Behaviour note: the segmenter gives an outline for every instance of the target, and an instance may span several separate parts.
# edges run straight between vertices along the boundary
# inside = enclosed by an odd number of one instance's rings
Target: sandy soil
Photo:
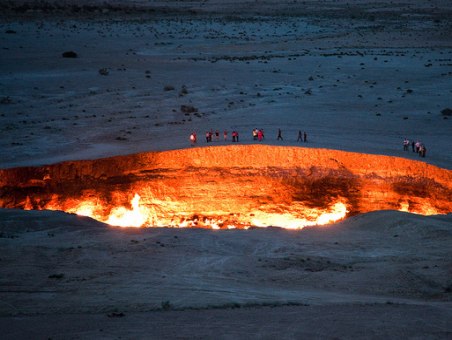
[[[452,311],[451,248],[452,241],[451,216],[425,217],[391,211],[382,211],[364,214],[333,225],[293,231],[275,228],[221,231],[196,229],[136,228],[112,228],[86,218],[56,212],[1,210],[2,230],[0,253],[2,268],[0,323],[4,339],[49,338],[55,339],[134,338],[251,338],[344,338],[362,335],[369,339],[396,338],[448,339],[452,333],[450,319]]]
[[[246,12],[240,15],[148,13],[132,15],[84,13],[64,17],[30,11],[24,14],[14,12],[3,19],[0,29],[1,57],[0,73],[1,115],[0,156],[2,168],[53,163],[65,160],[95,158],[146,151],[190,148],[189,135],[196,130],[201,141],[208,130],[239,130],[242,143],[252,143],[252,128],[264,128],[267,144],[296,145],[298,130],[307,131],[309,147],[413,157],[401,152],[404,137],[422,141],[427,147],[428,163],[451,169],[452,151],[445,145],[450,134],[450,120],[444,120],[440,111],[451,106],[452,62],[450,8],[438,1],[431,4],[441,6],[428,9],[387,4],[385,9],[369,4],[350,8],[339,2],[335,11],[322,6],[311,10],[309,3],[300,7],[306,15],[290,16],[285,15],[261,16]],[[284,142],[276,142],[277,128],[283,129]],[[77,52],[77,59],[63,58],[62,52]],[[195,108],[198,112],[184,112],[182,106]],[[106,69],[108,75],[98,74],[100,69]]]
[[[66,160],[89,159],[148,151],[190,148],[189,135],[196,130],[202,148],[206,130],[239,130],[242,143],[252,144],[252,128],[265,128],[265,144],[332,149],[419,159],[414,153],[402,151],[404,137],[422,141],[427,146],[426,162],[452,170],[452,150],[448,146],[452,122],[439,112],[452,106],[452,9],[449,1],[363,1],[246,2],[222,1],[113,2],[100,8],[72,7],[70,0],[57,9],[3,4],[0,25],[0,168],[48,164]],[[0,328],[4,339],[112,339],[162,338],[209,339],[287,338],[450,339],[452,334],[451,216],[425,217],[389,211],[364,214],[327,227],[288,231],[274,228],[227,231],[156,229],[115,229],[85,218],[60,213],[0,210]],[[298,129],[308,133],[308,143],[296,143]],[[75,51],[78,58],[62,58],[62,52]],[[282,129],[284,141],[276,141],[278,127]],[[134,6],[124,10],[116,10],[123,5]]]

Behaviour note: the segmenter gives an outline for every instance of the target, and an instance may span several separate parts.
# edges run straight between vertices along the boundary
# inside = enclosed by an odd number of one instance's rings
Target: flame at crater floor
[[[0,170],[0,206],[6,208],[59,210],[91,217],[115,226],[135,226],[206,227],[218,229],[247,228],[251,226],[276,226],[291,228],[329,224],[355,214],[376,210],[391,209],[426,215],[448,213],[452,211],[452,172],[420,162],[392,157],[360,154],[328,150],[263,146],[236,146],[200,148],[162,152],[155,152],[88,161],[68,162],[42,167]]]
[[[346,206],[343,202],[338,202],[325,209],[315,209],[305,208],[300,211],[305,217],[297,217],[287,213],[281,214],[272,214],[258,213],[258,217],[249,222],[238,222],[233,218],[226,223],[222,219],[208,218],[182,219],[180,223],[173,220],[168,224],[158,222],[154,216],[150,216],[144,207],[139,206],[140,196],[136,193],[131,203],[132,209],[130,210],[124,207],[113,208],[106,221],[92,212],[96,209],[85,203],[80,204],[78,208],[73,211],[69,211],[79,215],[91,217],[102,221],[113,226],[128,227],[160,227],[164,226],[181,228],[188,227],[206,227],[214,229],[223,229],[248,228],[251,226],[261,227],[276,226],[291,229],[300,229],[306,226],[323,225],[335,222],[344,218],[348,211]]]

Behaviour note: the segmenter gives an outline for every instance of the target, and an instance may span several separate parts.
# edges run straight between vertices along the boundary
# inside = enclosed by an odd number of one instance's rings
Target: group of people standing
[[[414,152],[418,153],[420,157],[425,157],[426,152],[426,148],[424,144],[419,141],[419,139],[416,143],[414,140],[404,139],[404,151],[409,151],[409,147],[411,144],[412,150],[412,152]]]
[[[208,143],[213,141],[213,137],[215,136],[215,140],[217,143],[220,139],[220,133],[218,129],[214,132],[212,128],[211,130],[206,132],[206,142]],[[261,129],[255,128],[253,131],[253,140],[261,141],[265,138],[264,134],[264,130],[262,127]],[[298,132],[298,137],[297,141],[307,142],[307,136],[306,132],[302,133],[300,129]],[[197,136],[195,132],[190,135],[191,146],[194,146],[197,142]],[[232,131],[232,142],[239,142],[239,133],[236,131]],[[277,140],[283,140],[282,133],[281,129],[278,129],[278,135]],[[225,143],[228,137],[228,131],[224,129],[223,136]]]
[[[213,136],[215,136],[215,141],[218,142],[220,141],[220,134],[219,130],[213,131],[213,129],[210,129],[212,130],[206,132],[206,142],[208,143],[213,141]],[[196,132],[193,132],[190,136],[191,146],[194,146],[197,142],[197,136]],[[233,131],[232,136],[232,142],[239,142],[239,135],[237,131]],[[223,133],[223,137],[225,142],[227,141],[228,133],[226,129]]]
[[[213,135],[214,133],[212,129],[210,131],[206,132],[206,142],[212,142]],[[219,139],[219,132],[217,129],[215,132],[215,139],[218,143]]]
[[[413,152],[418,153],[420,157],[425,157],[426,151],[425,145],[418,140],[416,143],[414,140],[404,139],[404,151],[409,151],[410,144]],[[206,132],[206,142],[212,142],[214,134],[217,142],[220,140],[220,134],[217,129],[214,133],[212,128],[211,130]],[[257,140],[261,141],[265,138],[264,134],[264,130],[262,127],[261,129],[255,128],[253,131],[253,140]],[[306,132],[302,133],[299,129],[297,141],[307,142],[307,136]],[[190,135],[191,146],[194,146],[197,142],[197,136],[196,131]],[[239,133],[234,130],[232,134],[232,142],[239,142]],[[278,129],[278,135],[277,140],[283,140],[282,133],[281,129]],[[227,128],[223,133],[223,138],[226,143],[228,134]]]
[[[262,128],[260,129],[255,128],[253,131],[253,140],[257,140],[262,141],[262,139],[265,139],[264,134],[264,130]]]

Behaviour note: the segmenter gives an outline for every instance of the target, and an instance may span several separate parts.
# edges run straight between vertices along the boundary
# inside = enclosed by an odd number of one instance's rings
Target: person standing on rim
[[[419,149],[421,145],[420,141],[418,140],[415,145],[416,151],[418,154],[419,150]]]
[[[281,139],[282,140],[283,140],[282,136],[281,133],[282,135],[281,129],[278,129],[278,136],[277,140]]]
[[[213,129],[211,129],[209,133],[209,141],[212,142],[213,133]]]
[[[298,132],[298,136],[297,141],[303,141],[302,137],[302,133],[300,129]]]

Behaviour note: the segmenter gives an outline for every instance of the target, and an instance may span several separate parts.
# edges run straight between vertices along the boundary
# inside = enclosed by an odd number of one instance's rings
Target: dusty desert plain
[[[452,3],[446,0],[220,1],[0,1],[0,170],[144,153],[177,150],[192,162],[204,163],[199,147],[221,159],[223,151],[239,160],[252,157],[256,165],[270,162],[270,150],[301,150],[307,155],[339,149],[344,161],[353,153],[355,168],[366,166],[355,153],[387,156],[395,167],[409,161],[422,162],[416,168],[439,167],[446,187],[446,207],[452,166],[451,130],[452,118],[440,112],[452,107]],[[294,230],[276,227],[222,230],[195,228],[119,228],[85,217],[59,211],[0,209],[0,339],[452,339],[452,214],[424,215],[388,209],[356,214],[337,223]],[[422,141],[427,149],[425,159],[403,148],[404,138]],[[206,144],[204,136],[210,130],[229,131],[228,140]],[[197,177],[208,176],[212,189],[226,177],[209,175],[210,167]],[[265,140],[253,141],[252,128],[265,129]],[[192,167],[172,171],[169,177],[188,171],[195,178]],[[427,181],[421,197],[434,198]],[[308,133],[306,143],[297,141],[298,130]],[[221,204],[226,198],[212,193],[211,202]],[[231,143],[231,131],[240,133],[240,143]],[[198,133],[197,145],[192,147],[188,136]],[[248,185],[252,184],[253,167],[247,167]],[[2,180],[0,199],[9,185]],[[76,58],[63,57],[64,52],[75,52]],[[241,188],[231,184],[232,195]],[[277,141],[278,127],[284,139]]]

